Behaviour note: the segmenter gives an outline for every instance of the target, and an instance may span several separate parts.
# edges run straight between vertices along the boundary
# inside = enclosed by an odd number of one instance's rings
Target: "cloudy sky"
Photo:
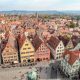
[[[0,8],[1,12],[3,10],[80,10],[80,0],[0,0]]]

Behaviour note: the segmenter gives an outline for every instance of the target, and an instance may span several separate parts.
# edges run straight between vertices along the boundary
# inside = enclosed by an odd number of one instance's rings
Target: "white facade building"
[[[53,56],[56,61],[60,61],[62,58],[62,56],[64,52],[64,46],[62,41],[61,41],[57,38],[52,36],[50,39],[50,40],[47,41],[47,46],[50,48],[52,56]]]
[[[80,67],[80,51],[68,51],[63,54],[63,59],[61,61],[61,68],[66,75],[70,77],[73,77],[78,76],[78,72]]]

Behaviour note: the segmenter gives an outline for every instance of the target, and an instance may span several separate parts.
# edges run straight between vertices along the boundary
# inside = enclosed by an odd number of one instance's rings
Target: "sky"
[[[33,11],[33,10],[37,11],[42,10],[40,11],[45,10],[80,10],[80,0],[0,0],[0,11],[7,10],[29,10]]]

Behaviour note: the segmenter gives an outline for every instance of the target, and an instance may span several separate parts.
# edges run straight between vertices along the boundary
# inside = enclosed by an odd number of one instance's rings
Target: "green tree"
[[[75,28],[76,26],[76,24],[72,22],[69,22],[71,23],[67,26],[70,28]]]

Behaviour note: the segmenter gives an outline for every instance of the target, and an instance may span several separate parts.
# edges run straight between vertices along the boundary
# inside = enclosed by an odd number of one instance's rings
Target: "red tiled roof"
[[[20,25],[22,23],[19,21],[14,21],[10,22],[10,25]]]
[[[8,44],[12,45],[10,44],[14,45],[16,44],[12,43],[14,37],[8,30],[5,34],[5,41],[4,39],[1,43],[2,49],[1,48],[2,52],[5,48],[7,44],[10,45]],[[10,43],[10,41],[11,41],[11,42]]]
[[[53,49],[57,49],[56,48],[58,45],[60,41],[58,38],[51,36],[51,37],[47,42]]]
[[[79,43],[80,43],[80,38],[77,36],[72,36],[71,40],[72,40],[74,47]]]
[[[24,43],[24,42],[26,39],[25,35],[19,35],[18,38],[19,48],[21,48]]]
[[[59,40],[63,40],[62,41],[65,47],[67,45],[70,40],[71,39],[66,38],[62,36],[58,36]]]
[[[36,35],[33,39],[32,42],[33,45],[35,49],[36,51],[42,43],[42,41],[39,37],[39,36]]]
[[[1,54],[5,48],[8,41],[9,40],[3,40],[0,45],[1,47]]]
[[[63,55],[64,58],[67,54],[69,54],[69,58],[68,63],[71,65],[73,65],[76,60],[79,59],[80,51],[65,51]]]

